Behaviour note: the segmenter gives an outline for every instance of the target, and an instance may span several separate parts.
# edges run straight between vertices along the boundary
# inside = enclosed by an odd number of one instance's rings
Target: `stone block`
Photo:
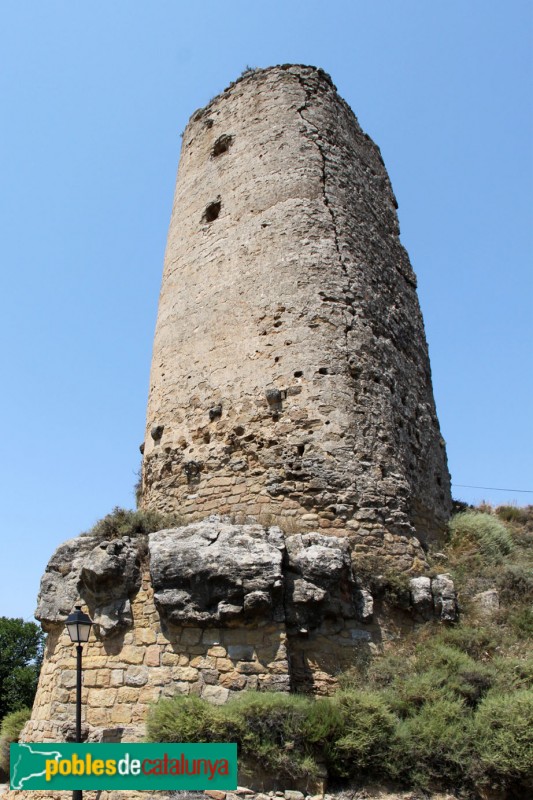
[[[141,690],[136,687],[124,686],[119,688],[116,696],[119,703],[124,703],[132,705],[136,703],[139,699]]]
[[[117,687],[123,685],[124,681],[124,675],[125,671],[122,669],[112,669],[110,673],[110,686]]]
[[[88,704],[94,707],[110,707],[114,705],[117,697],[117,689],[113,688],[106,689],[92,689],[89,693]]]
[[[146,649],[144,661],[145,664],[150,667],[156,667],[160,666],[161,656],[161,649],[159,645],[155,644],[147,647]]]
[[[135,698],[141,703],[149,703],[147,704],[155,703],[159,699],[161,692],[161,688],[159,687],[147,686],[142,688],[138,694],[138,698]]]
[[[127,686],[138,686],[136,687],[144,686],[148,681],[149,672],[146,666],[131,666],[125,671],[124,682]]]
[[[220,675],[219,680],[219,684],[230,690],[240,690],[244,689],[247,684],[247,680],[246,677],[236,672],[228,672]]]
[[[83,685],[87,687],[99,687],[98,678],[98,670],[95,669],[91,670],[85,670],[84,668],[82,676]],[[62,682],[60,678],[60,683]]]
[[[131,723],[133,720],[132,706],[124,704],[122,705],[116,705],[111,709],[108,717],[105,721],[106,724],[110,723],[127,724]]]
[[[219,671],[224,672],[230,671],[234,669],[234,664],[230,659],[224,658],[216,658],[216,667]]]
[[[209,656],[204,657],[202,656],[197,656],[190,660],[189,666],[200,669],[213,669],[216,665],[216,658]]]
[[[219,645],[214,645],[208,649],[208,656],[219,658],[223,658],[226,657],[227,653],[225,648]]]
[[[91,725],[98,727],[104,727],[109,725],[112,721],[112,713],[120,706],[116,706],[112,709],[106,708],[93,708],[87,709],[87,717]],[[131,712],[129,712],[127,722],[131,716]]]
[[[134,634],[134,642],[136,645],[151,644],[155,644],[157,640],[157,634],[152,628],[148,627],[143,627],[135,629]]]
[[[170,667],[162,667],[150,669],[149,674],[149,681],[150,685],[157,686],[163,686],[173,682],[173,677],[172,677],[174,668]]]
[[[487,617],[491,617],[498,611],[500,606],[499,599],[499,593],[497,589],[494,588],[477,594],[473,598],[473,602],[476,609],[481,616]]]
[[[125,664],[138,665],[142,664],[144,656],[144,648],[133,646],[135,645],[125,645],[120,652],[120,658]]]
[[[190,667],[178,667],[173,670],[173,676],[175,680],[192,682],[198,680],[198,670]]]
[[[110,685],[110,679],[111,669],[97,669],[97,688],[108,688]]]
[[[59,677],[59,682],[62,687],[70,689],[76,686],[76,670],[63,670]]]
[[[172,652],[164,652],[161,656],[161,664],[165,666],[177,666],[181,664],[180,660],[181,658],[180,654]]]
[[[288,661],[279,660],[279,661],[270,662],[267,666],[268,671],[273,674],[281,674],[288,673],[289,665]]]
[[[144,723],[146,719],[148,712],[149,708],[148,704],[137,703],[132,709],[132,723]]]
[[[205,685],[201,692],[201,697],[214,704],[223,704],[227,701],[229,694],[229,690],[222,686],[217,686]]]
[[[267,671],[266,667],[258,662],[247,662],[239,661],[236,666],[236,671],[242,674],[249,675],[266,673]]]

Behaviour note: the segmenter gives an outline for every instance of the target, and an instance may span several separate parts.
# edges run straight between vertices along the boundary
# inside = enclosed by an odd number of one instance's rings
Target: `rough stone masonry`
[[[63,624],[76,603],[82,603],[95,620],[95,637],[86,648],[83,693],[85,735],[91,740],[139,740],[150,704],[162,696],[193,693],[220,704],[244,689],[328,692],[335,687],[338,673],[419,621],[436,616],[449,621],[456,615],[455,593],[448,575],[426,576],[425,545],[440,537],[450,512],[450,482],[432,394],[429,362],[413,271],[400,240],[394,195],[380,154],[324,72],[313,67],[287,65],[248,72],[193,116],[185,131],[169,234],[154,346],[142,474],[142,508],[179,513],[182,525],[141,536],[110,537],[89,533],[66,542],[54,554],[43,577],[37,615],[49,635],[34,711],[22,736],[33,741],[61,740],[72,734],[75,696],[74,653]],[[386,600],[387,574],[406,573],[412,581],[406,595]]]
[[[408,569],[420,554],[417,545],[439,537],[450,513],[450,486],[444,446],[435,412],[428,355],[413,270],[400,240],[395,199],[379,149],[360,128],[352,111],[339,96],[328,75],[312,67],[287,65],[250,72],[193,115],[185,131],[168,239],[153,354],[142,475],[142,506],[167,511],[179,511],[185,520],[202,518],[210,513],[245,515],[261,520],[296,520],[298,530],[316,530],[349,536],[353,552],[391,558],[397,567]]]

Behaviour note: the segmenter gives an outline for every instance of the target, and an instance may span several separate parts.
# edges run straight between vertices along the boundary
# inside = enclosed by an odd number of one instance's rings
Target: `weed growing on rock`
[[[88,533],[103,539],[114,539],[126,536],[138,536],[169,528],[176,527],[183,524],[183,520],[178,514],[165,514],[152,510],[132,510],[115,507],[112,512],[96,523]]]

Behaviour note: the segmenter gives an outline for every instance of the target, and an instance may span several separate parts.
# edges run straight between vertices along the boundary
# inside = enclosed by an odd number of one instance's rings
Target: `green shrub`
[[[161,699],[151,710],[147,719],[147,736],[150,741],[195,743],[194,742],[224,741],[223,735],[217,739],[217,734],[219,722],[219,707],[208,703],[196,696],[179,696]]]
[[[382,771],[382,763],[389,749],[397,721],[384,700],[378,693],[366,691],[349,690],[336,692],[331,701],[340,713],[341,724],[332,730],[332,736],[325,744],[326,764],[331,775],[337,777],[358,777]]]
[[[132,510],[115,507],[113,511],[95,524],[89,533],[105,539],[113,539],[128,535],[135,536],[146,534],[182,524],[182,520],[179,515],[171,514],[163,514],[154,510]]]
[[[533,654],[522,658],[511,656],[504,656],[496,657],[492,663],[496,674],[496,678],[492,690],[507,694],[515,690],[533,688]]]
[[[315,702],[309,697],[271,692],[244,692],[223,706],[214,706],[196,697],[177,697],[167,700],[162,700],[152,709],[147,722],[148,738],[152,741],[181,741],[185,742],[212,741],[237,741],[239,748],[240,756],[252,762],[259,762],[262,768],[289,778],[314,778],[318,773],[318,765],[306,741],[304,731],[310,731],[306,719]]]
[[[477,662],[468,655],[454,647],[440,643],[437,639],[436,643],[427,643],[418,647],[420,668],[431,670],[435,684],[440,684],[459,699],[463,699],[470,705],[475,705],[494,683],[496,677],[494,670],[490,665]]]
[[[10,763],[9,765],[10,744],[17,742],[21,731],[25,723],[30,719],[31,713],[31,709],[27,708],[23,708],[8,714],[3,718],[0,727],[0,771],[9,774]]]
[[[513,547],[513,540],[505,525],[496,517],[490,514],[466,511],[455,515],[450,522],[451,542],[453,548],[462,551],[474,551],[478,550],[485,561],[491,563],[501,562],[502,557],[510,553]]]
[[[439,636],[419,644],[416,648],[415,655],[410,660],[407,668],[398,673],[382,691],[391,709],[403,719],[418,714],[423,705],[436,703],[442,700],[455,700],[464,701],[470,706],[475,706],[494,684],[496,680],[496,671],[492,665],[478,662],[463,651],[446,643]]]
[[[384,766],[389,775],[417,788],[426,789],[433,785],[461,788],[465,781],[465,768],[471,759],[472,739],[472,721],[462,702],[458,700],[442,699],[424,705],[417,714],[400,722],[396,730],[396,735],[391,744],[390,752]]]
[[[377,688],[384,688],[390,685],[402,677],[411,674],[414,666],[414,659],[408,657],[404,654],[398,654],[394,652],[389,652],[377,658],[370,664],[367,672],[367,676],[369,683]]]
[[[214,706],[196,697],[179,697],[161,701],[152,709],[147,722],[148,738],[152,741],[236,741],[245,766],[259,763],[261,768],[286,778],[315,779],[323,764],[333,777],[352,777],[381,772],[381,762],[392,738],[397,720],[379,694],[355,690],[340,691],[331,698],[316,699],[307,696],[270,692],[244,692],[223,706]]]
[[[529,788],[533,790],[533,691],[524,690],[509,694],[499,694],[489,695],[479,706],[474,719],[475,752],[480,764],[474,766],[477,780],[482,783],[494,783],[514,792],[512,796],[526,796],[525,790]]]
[[[501,644],[502,636],[500,631],[493,626],[474,626],[459,624],[453,627],[448,627],[440,630],[438,634],[432,641],[447,644],[460,650],[475,659],[488,656],[495,652]]]
[[[498,586],[500,593],[500,598],[503,602],[510,603],[524,601],[533,601],[533,569],[524,566],[519,564],[510,564],[503,569],[498,578]]]
[[[496,508],[495,511],[496,515],[502,520],[508,522],[519,524],[525,524],[528,520],[528,510],[512,505],[503,505]]]
[[[306,741],[313,745],[326,746],[328,742],[333,741],[344,733],[344,715],[339,705],[333,702],[331,698],[319,698],[309,704],[303,724],[302,733]]]
[[[314,778],[318,773],[318,765],[314,757],[314,753],[306,741],[307,717],[315,701],[310,697],[273,692],[244,692],[225,706],[225,726],[228,736],[233,736],[240,746],[242,755],[249,760],[260,763],[262,767],[289,778]]]
[[[387,700],[392,710],[402,718],[406,718],[417,714],[426,703],[433,703],[445,699],[455,699],[452,691],[447,685],[446,674],[441,671],[428,669],[421,672],[417,671],[410,675],[396,680],[389,688],[384,691],[384,696]]]
[[[506,620],[512,631],[516,637],[527,641],[533,639],[533,609],[529,606],[522,606],[511,610],[507,615]]]

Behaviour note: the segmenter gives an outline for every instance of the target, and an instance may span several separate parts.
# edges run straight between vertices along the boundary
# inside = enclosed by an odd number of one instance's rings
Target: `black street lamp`
[[[81,610],[81,606],[75,606],[76,610],[69,615],[65,623],[70,637],[71,641],[77,645],[77,668],[76,691],[76,734],[75,739],[76,743],[81,743],[81,697],[82,675],[82,644],[88,641],[92,624],[90,617]],[[82,790],[73,790],[72,800],[82,800]]]

